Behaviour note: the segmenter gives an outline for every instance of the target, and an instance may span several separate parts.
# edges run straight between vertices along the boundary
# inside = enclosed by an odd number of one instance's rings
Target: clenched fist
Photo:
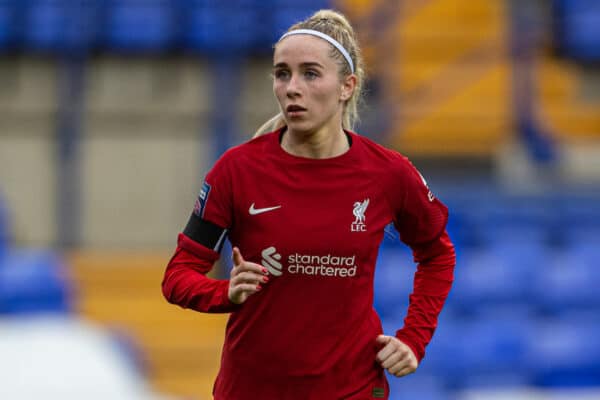
[[[397,377],[401,377],[415,372],[418,366],[418,362],[416,357],[410,347],[405,344],[396,337],[383,335],[379,335],[375,341],[385,346],[378,352],[376,358],[380,365],[391,374]]]

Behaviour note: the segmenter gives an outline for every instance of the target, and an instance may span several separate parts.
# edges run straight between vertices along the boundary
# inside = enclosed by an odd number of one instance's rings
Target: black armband
[[[183,232],[186,236],[205,247],[213,250],[217,252],[221,252],[228,230],[201,218],[194,213],[193,212]]]

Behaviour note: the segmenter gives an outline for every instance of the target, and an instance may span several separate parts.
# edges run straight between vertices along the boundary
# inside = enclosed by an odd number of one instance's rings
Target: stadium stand
[[[425,400],[451,400],[452,396],[440,380],[433,376],[424,374],[416,374],[402,379],[397,379],[391,376],[388,376],[388,380],[390,384],[391,400],[408,400],[417,398]]]
[[[435,383],[429,383],[449,398],[466,391],[523,390],[558,388],[562,390],[585,387],[598,387],[597,324],[600,307],[594,263],[600,248],[600,221],[597,197],[560,193],[518,197],[472,191],[469,195],[439,194],[451,204],[452,215],[456,214],[454,229],[459,234],[476,233],[478,240],[463,240],[460,248],[454,286],[440,320],[438,328],[419,371]],[[376,290],[375,305],[382,315],[385,332],[392,333],[402,325],[402,311],[410,290],[411,258],[406,249],[394,248],[393,242],[388,240],[382,248],[375,283]],[[398,391],[392,399],[403,399],[403,382],[390,381]]]
[[[572,314],[552,319],[539,319],[536,331],[535,340],[531,340],[529,356],[526,361],[531,364],[535,377],[535,384],[542,387],[600,387],[600,325],[598,309],[591,313],[582,313],[574,310]]]
[[[585,88],[593,84],[593,79],[587,78],[586,70],[600,61],[600,4],[592,0],[554,0],[552,9],[554,18],[552,22],[555,52],[542,54],[535,67],[537,96],[540,105],[539,116],[552,131],[554,137],[564,145],[586,143],[590,143],[590,140],[597,140],[600,135],[600,99],[596,96],[586,95]]]
[[[526,364],[527,353],[532,333],[531,324],[518,312],[512,313],[507,310],[490,309],[493,313],[477,318],[446,316],[441,319],[439,329],[420,368],[420,372],[434,376],[448,389],[459,390],[477,387],[502,387],[526,385],[532,383],[532,376]]]
[[[201,0],[189,0],[185,2],[186,9],[185,26],[183,38],[183,45],[194,52],[216,55],[231,55],[235,52],[237,56],[251,53],[261,41],[262,11],[266,7],[262,5],[257,6],[255,2],[246,0],[238,0],[231,2],[221,2]]]
[[[522,304],[531,300],[531,294],[530,285],[535,279],[537,268],[540,264],[534,258],[543,256],[543,252],[535,252],[530,259],[524,259],[521,251],[527,246],[505,246],[500,252],[496,249],[464,250],[460,264],[461,268],[455,279],[455,295],[449,301],[466,313],[476,313],[480,310],[495,304]]]
[[[600,284],[600,279],[597,273],[596,262],[600,245],[599,241],[592,245],[581,242],[556,251],[548,249],[548,253],[553,254],[549,258],[550,262],[544,264],[543,273],[538,274],[534,282],[535,297],[541,309],[549,314],[560,315],[567,313],[574,309],[585,310],[600,310],[600,297],[597,290]]]
[[[597,195],[583,196],[575,192],[511,196],[478,183],[468,187],[458,182],[459,189],[439,196],[451,207],[449,230],[457,246],[459,259],[454,287],[440,319],[439,328],[416,375],[400,380],[390,378],[393,399],[450,400],[466,389],[481,388],[530,387],[545,388],[600,387],[599,277],[596,266],[600,247],[600,201]],[[211,95],[205,90],[208,73],[197,64],[187,63],[174,97],[166,96],[142,77],[153,75],[164,84],[178,70],[157,60],[132,64],[142,78],[132,79],[117,56],[178,53],[211,59],[233,53],[237,56],[269,54],[271,45],[289,24],[331,3],[319,0],[293,1],[140,0],[75,2],[64,0],[0,1],[0,52],[12,51],[61,53],[73,49],[100,49],[115,58],[91,63],[92,87],[103,89],[88,94],[85,115],[90,141],[106,153],[104,130],[129,154],[148,153],[165,156],[164,132],[156,127],[158,120],[187,139],[171,153],[198,145],[193,136],[197,114],[206,117]],[[374,28],[385,17],[384,31],[365,37],[365,54],[382,83],[383,97],[395,112],[390,115],[391,143],[408,155],[491,157],[513,131],[507,1],[435,0],[406,1],[394,9],[385,1],[343,0],[336,2],[366,29]],[[98,253],[72,253],[68,269],[56,251],[10,249],[8,215],[0,200],[0,315],[75,312],[120,332],[125,329],[139,341],[142,356],[123,338],[131,358],[145,363],[155,389],[188,397],[210,392],[218,364],[226,315],[198,315],[167,305],[160,292],[160,282],[168,254]],[[597,1],[559,1],[566,59],[543,53],[535,65],[539,117],[549,126],[561,145],[600,138],[600,100],[581,95],[586,82],[578,62],[596,59],[598,47]],[[402,326],[415,267],[410,252],[392,234],[381,247],[375,282],[375,307],[382,317],[385,332],[390,334]],[[34,114],[27,100],[16,112],[7,107],[3,115],[16,115],[14,127]],[[154,136],[152,147],[142,147],[127,134],[139,135],[135,127]],[[99,176],[106,160],[100,156],[85,166]],[[106,212],[117,199],[101,198]],[[147,192],[130,198],[146,202]],[[52,125],[49,117],[40,124]]]
[[[19,31],[18,22],[18,14],[19,10],[16,2],[8,0],[2,0],[0,3],[0,53],[17,48],[18,29]]]
[[[66,46],[65,27],[67,26],[70,12],[66,1],[33,0],[27,4],[25,15],[25,26],[23,34],[23,45],[32,50],[57,50]]]
[[[146,364],[146,370],[154,388],[161,392],[197,397],[199,393],[207,394],[211,392],[214,377],[217,371],[227,315],[210,314],[202,315],[186,310],[178,309],[165,302],[160,291],[160,283],[169,254],[74,253],[69,259],[79,295],[75,308],[79,313],[114,329],[125,329],[135,337]]]
[[[387,124],[390,128],[391,144],[411,156],[470,156],[489,157],[503,144],[515,139],[508,134],[515,121],[512,106],[511,76],[513,71],[509,40],[508,5],[503,1],[474,2],[466,1],[432,0],[428,1],[407,1],[386,15],[387,19],[395,18],[396,23],[381,25],[390,31],[364,37],[365,51],[375,70],[392,112],[391,119]],[[542,54],[541,59],[533,63],[536,95],[540,102],[539,118],[551,137],[563,141],[596,138],[600,129],[600,101],[581,95],[582,79],[581,68],[573,63]],[[572,22],[568,27],[582,33],[573,33],[580,49],[586,49],[589,58],[597,46],[593,47],[597,36],[594,29],[585,28],[598,20],[597,3],[583,1],[564,1],[568,17],[562,16],[559,22]],[[383,18],[361,2],[348,0],[339,2],[350,9],[357,6],[356,19],[362,23],[364,19]]]
[[[563,55],[584,62],[596,62],[600,61],[600,5],[597,1],[591,0],[555,0],[553,9],[555,20],[555,29],[559,32],[554,36]]]
[[[408,295],[410,287],[412,287],[412,278],[415,271],[414,264],[410,252],[406,247],[394,246],[389,245],[387,246],[382,246],[377,266],[377,272],[374,287],[374,304],[379,313],[394,320],[396,318],[403,316],[398,314],[405,311],[408,302]]]
[[[600,101],[582,95],[581,89],[585,83],[581,75],[580,68],[571,62],[546,57],[539,62],[537,69],[537,94],[540,106],[540,116],[552,130],[555,137],[565,144],[593,139],[597,139],[600,131]]]
[[[385,63],[385,67],[380,67],[385,96],[393,105],[392,110],[398,110],[391,117],[391,144],[412,156],[435,155],[439,156],[464,155],[471,156],[490,155],[506,137],[511,121],[509,93],[509,66],[505,2],[496,0],[483,2],[436,0],[423,2],[407,2],[421,4],[412,8],[407,16],[400,10],[397,17],[402,23],[390,24],[389,39],[381,42],[374,52],[378,62]]]
[[[107,1],[103,11],[102,42],[102,47],[110,51],[126,54],[135,53],[157,53],[172,49],[176,44],[178,33],[177,28],[181,26],[178,19],[179,15],[172,1],[162,0],[141,1],[129,0],[127,1]]]
[[[273,30],[270,35],[272,39],[270,43],[275,43],[280,36],[292,25],[302,19],[306,18],[316,10],[328,7],[331,2],[327,0],[312,0],[300,2],[297,2],[289,0],[272,0],[273,14],[273,22],[269,29]]]
[[[23,46],[27,51],[37,53],[64,54],[84,50],[93,44],[97,34],[99,10],[99,2],[75,2],[67,0],[30,0],[20,5],[24,21],[21,40]]]

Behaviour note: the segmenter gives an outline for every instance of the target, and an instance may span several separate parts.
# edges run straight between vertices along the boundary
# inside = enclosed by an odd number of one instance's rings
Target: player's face
[[[325,40],[313,36],[300,34],[287,37],[277,44],[274,54],[273,88],[290,133],[311,134],[317,133],[332,134],[340,133],[344,103],[351,97],[354,81],[347,83],[348,79],[340,79],[339,68],[336,60],[331,56],[332,48]]]

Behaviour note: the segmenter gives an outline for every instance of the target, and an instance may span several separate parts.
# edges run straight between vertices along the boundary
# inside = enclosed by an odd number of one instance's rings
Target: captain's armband
[[[220,252],[223,246],[228,230],[203,219],[194,213],[192,213],[188,222],[183,232],[186,236],[205,247],[213,250],[217,252]]]

